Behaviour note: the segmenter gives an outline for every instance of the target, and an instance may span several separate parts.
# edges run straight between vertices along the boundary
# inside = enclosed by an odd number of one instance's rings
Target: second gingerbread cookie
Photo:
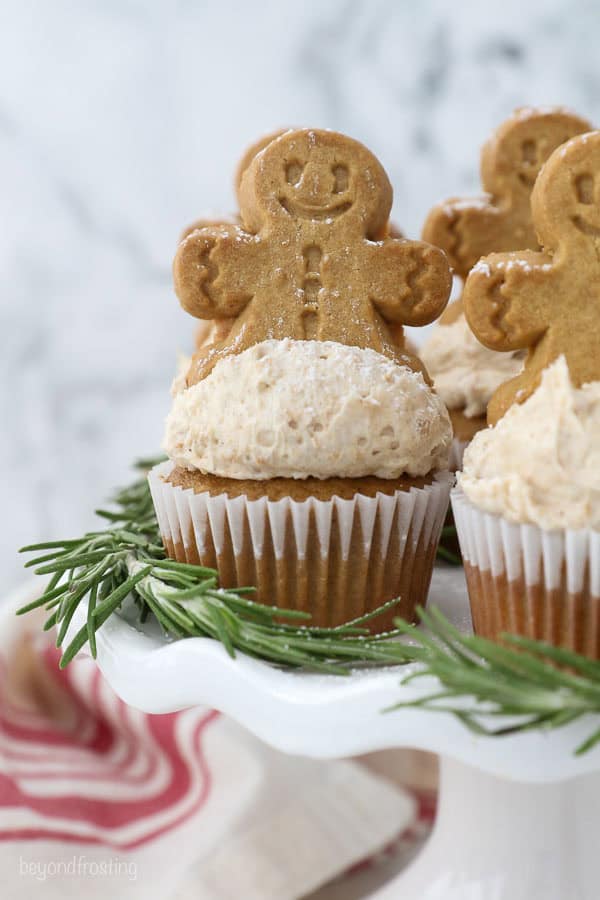
[[[302,129],[289,131],[269,143],[244,172],[239,189],[241,227],[234,225],[207,227],[192,232],[178,247],[174,265],[175,289],[184,308],[197,318],[237,318],[227,339],[195,354],[188,376],[188,385],[203,380],[222,356],[238,353],[264,340],[285,338],[330,340],[347,345],[370,348],[416,370],[423,368],[419,361],[395,346],[388,325],[424,325],[439,316],[447,301],[452,282],[445,253],[423,242],[380,238],[388,222],[392,200],[392,187],[380,163],[369,150],[353,139],[330,131]]]
[[[523,373],[499,387],[488,405],[488,421],[494,425],[512,404],[524,402],[538,387],[542,373],[554,360],[564,354],[572,382],[577,387],[600,379],[600,131],[577,136],[554,152],[541,171],[532,194],[532,219],[544,250],[493,254],[481,260],[470,273],[465,286],[464,299],[466,317],[477,338],[491,349],[502,351],[528,348],[528,353]]]
[[[478,260],[491,252],[539,248],[530,212],[530,196],[537,176],[542,166],[556,148],[574,136],[591,130],[590,123],[569,110],[559,108],[527,108],[518,109],[500,125],[483,147],[481,157],[481,184],[486,194],[478,198],[451,198],[431,210],[423,229],[423,238],[445,250],[455,273],[464,279]]]

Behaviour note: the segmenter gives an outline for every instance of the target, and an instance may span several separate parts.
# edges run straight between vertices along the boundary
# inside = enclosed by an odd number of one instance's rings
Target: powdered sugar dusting
[[[480,259],[473,267],[471,271],[480,273],[487,277],[491,277],[491,270],[489,265],[485,259]]]
[[[576,114],[573,111],[564,106],[540,106],[536,107],[528,106],[521,107],[515,110],[514,117],[518,120],[525,120],[543,115],[563,115],[572,116]]]
[[[517,257],[508,260],[500,259],[496,259],[493,264],[493,269],[497,271],[503,271],[520,270],[528,273],[533,271],[550,272],[552,269],[552,263],[532,264],[529,260]],[[484,258],[477,262],[471,271],[480,273],[489,278],[492,276],[492,268],[487,260]]]
[[[573,137],[561,146],[559,152],[561,158],[565,158],[568,153],[575,147],[581,145],[585,145],[588,141],[591,134],[596,132],[590,132]]]
[[[485,194],[479,197],[460,199],[454,199],[450,202],[443,205],[442,209],[445,215],[449,218],[454,218],[457,211],[466,211],[471,209],[476,210],[485,210],[490,212],[490,214],[499,214],[499,210],[490,205],[491,199],[491,195]]]

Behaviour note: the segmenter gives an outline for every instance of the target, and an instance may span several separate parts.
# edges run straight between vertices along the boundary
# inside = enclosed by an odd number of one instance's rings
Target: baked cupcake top
[[[468,419],[485,415],[487,405],[492,395],[500,385],[520,372],[523,366],[524,352],[500,353],[488,349],[479,342],[467,324],[463,313],[451,324],[441,324],[434,328],[429,338],[422,348],[420,354],[435,385],[436,390],[450,410],[461,410]]]
[[[565,357],[561,355],[542,375],[540,386],[524,403],[512,405],[495,426],[478,433],[466,450],[459,482],[469,500],[481,509],[518,523],[531,523],[547,530],[568,528],[600,530],[600,380],[575,388],[571,381]]]
[[[280,477],[297,478],[363,477],[396,478],[402,475],[421,476],[446,467],[452,435],[450,420],[442,400],[428,387],[421,373],[401,365],[371,349],[327,341],[266,340],[240,353],[220,359],[206,378],[176,394],[166,425],[164,448],[176,465],[223,477],[258,480]]]

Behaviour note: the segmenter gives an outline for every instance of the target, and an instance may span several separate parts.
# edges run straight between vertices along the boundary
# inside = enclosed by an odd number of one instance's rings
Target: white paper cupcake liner
[[[377,630],[389,627],[395,614],[413,618],[415,605],[425,602],[453,478],[450,473],[437,473],[429,486],[370,497],[360,494],[348,500],[335,496],[330,500],[311,498],[300,502],[287,497],[276,501],[263,497],[252,501],[245,496],[231,498],[226,494],[197,493],[165,481],[173,466],[169,461],[154,468],[148,477],[162,538],[169,555],[179,560],[217,568],[223,587],[254,585],[259,601],[310,612],[316,625],[334,625],[363,614],[388,600],[401,595],[402,601],[388,617],[374,623]]]
[[[496,639],[502,632],[515,633],[565,646],[596,658],[600,657],[600,533],[590,530],[566,530],[546,531],[534,525],[511,523],[502,517],[484,512],[472,504],[458,486],[451,492],[452,507],[466,572],[475,632]]]

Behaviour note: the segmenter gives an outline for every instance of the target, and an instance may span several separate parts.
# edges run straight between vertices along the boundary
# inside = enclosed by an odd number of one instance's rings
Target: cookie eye
[[[286,180],[289,184],[294,185],[298,184],[302,176],[303,166],[297,161],[293,161],[287,164],[285,172]]]
[[[337,164],[331,169],[334,176],[334,184],[333,193],[341,193],[347,190],[349,181],[349,176],[348,169],[345,165]]]
[[[523,162],[533,166],[537,161],[537,151],[536,142],[532,140],[527,140],[522,143],[521,152],[522,150],[522,158]]]
[[[587,205],[594,203],[594,199],[593,195],[594,191],[594,180],[592,174],[581,174],[576,177],[575,182],[575,186],[578,202]]]

